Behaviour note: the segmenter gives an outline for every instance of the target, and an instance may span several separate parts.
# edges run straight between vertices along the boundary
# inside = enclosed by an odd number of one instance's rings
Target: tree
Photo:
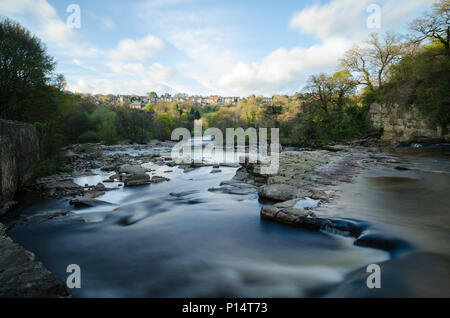
[[[55,65],[53,58],[47,55],[45,47],[38,38],[34,36],[27,30],[16,23],[8,19],[3,19],[0,24],[0,117],[18,120],[31,120],[26,116],[27,111],[34,99],[34,95],[42,95],[43,90],[50,81]]]
[[[158,98],[158,96],[156,92],[152,91],[148,93],[147,94],[150,99],[154,99]]]
[[[356,74],[358,83],[364,85],[372,92],[376,88],[382,88],[388,76],[390,66],[394,63],[399,60],[404,52],[405,46],[398,35],[391,33],[387,33],[381,38],[377,33],[372,33],[362,46],[356,46],[345,53],[344,57],[341,61],[341,66],[347,70]]]
[[[450,0],[441,0],[433,5],[432,13],[426,12],[423,17],[413,20],[410,25],[410,29],[416,34],[416,40],[420,42],[427,39],[438,41],[444,45],[447,55],[450,55],[450,47],[449,43],[450,31]]]
[[[308,89],[314,98],[319,101],[321,109],[327,114],[329,113],[331,107],[335,106],[339,110],[343,109],[346,97],[353,92],[357,84],[357,81],[355,81],[347,70],[342,70],[344,71],[337,72],[330,76],[324,73],[317,75],[312,75],[309,81]]]

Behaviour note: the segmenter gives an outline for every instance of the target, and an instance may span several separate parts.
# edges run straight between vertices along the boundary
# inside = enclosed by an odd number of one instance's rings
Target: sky
[[[49,53],[57,62],[56,72],[64,74],[70,91],[97,94],[133,94],[144,95],[148,92],[197,95],[247,96],[253,94],[267,96],[278,94],[292,94],[303,89],[312,74],[337,71],[344,52],[365,39],[369,33],[393,31],[402,33],[407,31],[408,22],[430,8],[434,0],[221,0],[5,0],[0,0],[0,16],[5,16],[18,22],[35,34],[46,44]]]

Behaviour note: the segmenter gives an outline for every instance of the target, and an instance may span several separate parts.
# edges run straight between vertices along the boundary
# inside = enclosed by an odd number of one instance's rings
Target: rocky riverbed
[[[380,249],[393,255],[400,250],[407,251],[411,245],[401,238],[389,235],[374,227],[367,221],[333,216],[324,213],[322,208],[339,196],[339,185],[352,183],[361,172],[382,165],[388,165],[400,171],[407,170],[395,157],[385,153],[380,153],[379,149],[352,145],[341,145],[319,150],[310,150],[284,151],[280,153],[280,168],[276,175],[261,175],[261,163],[252,163],[245,159],[232,178],[208,189],[211,192],[219,192],[236,196],[257,195],[263,204],[260,214],[263,219],[315,231],[326,232],[354,238],[355,245]],[[101,199],[107,192],[124,188],[170,181],[165,172],[176,166],[170,155],[172,142],[153,141],[146,145],[111,145],[93,144],[75,145],[61,149],[58,159],[62,165],[63,173],[38,179],[34,185],[25,189],[42,196],[64,200],[77,209],[107,206],[112,204]],[[5,282],[0,290],[0,296],[68,296],[63,283],[57,279],[39,262],[35,262],[31,253],[26,251],[6,236],[6,228],[2,227],[0,243],[4,255],[10,255],[2,261],[0,269],[0,282]],[[236,163],[205,162],[178,166],[188,173],[205,166],[211,166],[210,173],[221,173],[221,167],[236,166]],[[24,223],[33,218],[48,219],[70,215],[65,209],[58,209],[20,218]],[[86,176],[97,175],[105,177],[95,184],[80,184],[79,180]],[[31,271],[30,267],[35,271],[30,276],[22,275],[21,282],[16,282],[22,270]]]

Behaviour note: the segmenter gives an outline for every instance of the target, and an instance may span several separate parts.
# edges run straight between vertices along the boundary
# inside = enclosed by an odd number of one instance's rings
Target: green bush
[[[60,170],[60,165],[59,161],[51,159],[50,159],[43,161],[39,164],[34,173],[33,178],[34,179],[35,179],[47,176],[58,173]]]

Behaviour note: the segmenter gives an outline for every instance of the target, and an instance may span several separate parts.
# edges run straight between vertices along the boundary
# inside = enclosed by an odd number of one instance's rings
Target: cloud
[[[2,0],[0,3],[0,13],[6,15],[12,19],[23,20],[27,20],[25,26],[29,28],[33,26],[38,36],[46,41],[53,41],[58,42],[70,40],[75,34],[74,30],[66,25],[59,17],[55,9],[45,0],[24,0],[20,1],[14,0]],[[26,19],[22,18],[26,15]]]
[[[184,56],[184,59],[175,63],[178,73],[184,75],[182,76],[200,85],[204,94],[213,94],[218,93],[215,83],[220,75],[228,71],[235,64],[237,57],[233,52],[229,38],[225,33],[213,28],[198,27],[182,29],[175,28],[168,32],[167,37],[168,42],[181,52]]]
[[[156,56],[159,53],[165,48],[163,41],[157,37],[150,34],[144,38],[136,40],[131,39],[127,38],[120,40],[117,48],[110,53],[110,57],[113,59],[132,59],[143,60],[147,58]]]
[[[303,9],[292,17],[290,23],[290,27],[306,34],[314,34],[320,39],[324,39],[335,36],[354,36],[355,34],[368,33],[376,30],[368,28],[366,22],[371,13],[366,11],[370,4],[378,4],[381,10],[381,28],[385,29],[403,26],[410,18],[412,13],[419,9],[424,8],[428,5],[434,2],[434,0],[386,0],[382,2],[371,0],[333,0],[327,4],[322,5],[314,4]]]
[[[79,60],[75,58],[73,60],[72,58],[72,63],[83,69],[91,71],[95,71],[95,68],[94,68],[90,66],[86,65]]]
[[[151,81],[143,81],[135,79],[120,79],[120,80],[108,78],[100,78],[80,77],[73,81],[69,81],[67,89],[74,92],[100,94],[140,94],[142,95],[149,91],[155,91],[159,94],[166,93],[175,93],[176,91],[169,85],[162,83],[155,83]]]
[[[222,89],[231,90],[238,94],[247,95],[251,93],[277,93],[281,91],[290,91],[300,89],[306,78],[307,72],[317,71],[334,68],[337,64],[338,60],[342,56],[345,51],[351,47],[352,42],[341,38],[334,38],[326,41],[322,44],[313,46],[306,48],[296,47],[290,50],[284,48],[280,48],[270,53],[260,62],[255,62],[249,63],[239,62],[229,71],[221,76],[217,82],[217,86]]]
[[[142,63],[124,63],[111,62],[107,64],[115,74],[122,75],[130,75],[137,78],[141,78],[143,80],[151,80],[155,82],[161,82],[166,81],[170,78],[171,74],[171,70],[160,63],[156,62],[152,64],[147,69]]]

